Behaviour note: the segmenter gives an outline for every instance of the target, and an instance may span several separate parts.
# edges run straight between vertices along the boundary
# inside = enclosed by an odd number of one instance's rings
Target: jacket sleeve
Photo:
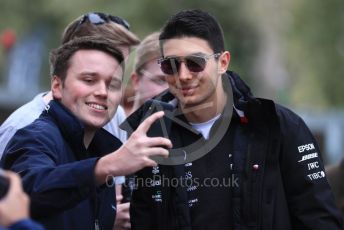
[[[55,135],[44,132],[35,132],[23,129],[18,131],[9,143],[5,151],[5,154],[1,161],[3,167],[19,173],[22,178],[24,190],[30,195],[31,203],[31,213],[33,217],[38,218],[53,214],[73,207],[86,198],[95,190],[94,168],[98,158],[91,158],[79,161],[68,163],[67,157],[74,158],[68,154],[69,148],[57,139]]]
[[[335,205],[333,194],[327,181],[323,163],[321,157],[320,151],[315,139],[306,125],[303,120],[292,112],[284,108],[279,108],[279,113],[282,135],[282,153],[280,161],[283,180],[293,229],[311,229],[315,230],[332,229],[342,229],[342,225],[340,213],[338,209]]]
[[[43,226],[37,223],[30,219],[25,219],[20,221],[19,221],[10,226],[9,225],[9,230],[44,230]]]

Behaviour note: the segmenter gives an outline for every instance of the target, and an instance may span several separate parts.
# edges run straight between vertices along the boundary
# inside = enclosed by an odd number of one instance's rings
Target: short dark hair
[[[73,54],[79,50],[99,50],[104,52],[110,55],[116,59],[120,64],[124,73],[124,58],[122,52],[117,48],[118,44],[112,40],[103,37],[97,36],[86,36],[82,37],[76,38],[62,45],[56,49],[51,51],[50,56],[53,56],[55,58],[51,58],[52,64],[51,74],[52,76],[56,75],[64,81],[66,77],[67,71],[70,65],[70,59],[73,55]]]
[[[174,38],[189,37],[195,37],[200,38],[206,40],[215,53],[222,52],[225,50],[224,43],[224,38],[223,31],[218,21],[213,16],[206,12],[199,10],[196,9],[192,10],[184,10],[179,12],[171,17],[162,28],[160,36],[159,36],[161,52],[163,53],[162,46],[165,40]]]

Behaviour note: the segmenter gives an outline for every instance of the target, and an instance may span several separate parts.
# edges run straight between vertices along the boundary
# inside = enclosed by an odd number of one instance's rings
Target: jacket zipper
[[[94,188],[93,195],[94,204],[95,216],[94,224],[95,230],[100,230],[99,220],[98,218],[99,210],[98,199],[97,194],[97,190],[98,189]]]
[[[95,223],[94,221],[95,226],[95,230],[99,230],[100,228],[99,227],[99,223],[98,219],[95,219]]]

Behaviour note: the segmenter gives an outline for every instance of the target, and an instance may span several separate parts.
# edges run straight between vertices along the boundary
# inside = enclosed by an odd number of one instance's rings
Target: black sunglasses
[[[80,20],[78,26],[79,26],[87,21],[95,25],[98,25],[107,23],[111,21],[118,24],[123,26],[128,30],[130,30],[130,26],[128,22],[124,19],[120,17],[107,14],[98,12],[93,12],[83,15],[83,16]]]
[[[162,72],[168,75],[172,75],[177,74],[179,70],[182,62],[184,62],[187,69],[191,72],[201,72],[205,69],[207,60],[208,60],[212,57],[217,58],[222,54],[220,53],[214,53],[216,54],[212,54],[206,55],[207,54],[197,55],[191,55],[183,57],[170,57],[162,58],[158,59],[158,64],[160,64],[160,69],[161,67]]]

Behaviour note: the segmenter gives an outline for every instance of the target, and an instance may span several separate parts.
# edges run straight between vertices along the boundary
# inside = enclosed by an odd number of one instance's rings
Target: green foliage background
[[[58,46],[60,37],[64,27],[71,21],[82,14],[91,11],[101,11],[124,17],[130,22],[132,31],[142,38],[151,32],[159,29],[169,16],[182,9],[199,8],[207,11],[216,16],[222,25],[225,33],[227,49],[231,52],[232,60],[230,68],[242,75],[245,80],[249,82],[254,91],[261,92],[259,96],[265,96],[272,97],[283,103],[294,106],[327,108],[344,106],[344,84],[342,80],[344,69],[344,1],[340,0],[255,0],[215,0],[211,1],[189,0],[175,0],[169,1],[155,0],[41,0],[2,0],[0,11],[0,32],[8,28],[15,29],[18,40],[38,26],[46,28],[49,32],[49,36],[45,43],[48,49]],[[268,79],[263,81],[257,63],[264,63],[264,60],[259,60],[259,52],[265,52],[264,41],[267,36],[266,31],[262,30],[264,26],[274,30],[278,41],[282,63],[287,73],[288,81],[281,89],[277,89],[271,94],[264,95],[263,87]],[[46,67],[42,72],[42,87],[48,88],[49,81],[49,71],[47,61]],[[6,64],[3,51],[0,55],[2,69]],[[48,61],[48,51],[44,58]]]

